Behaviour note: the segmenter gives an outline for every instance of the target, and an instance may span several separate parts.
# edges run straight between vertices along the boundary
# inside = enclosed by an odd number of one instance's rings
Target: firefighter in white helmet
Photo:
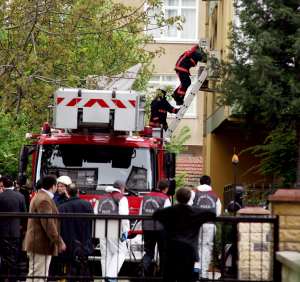
[[[61,205],[62,204],[68,200],[67,187],[72,184],[72,181],[70,177],[65,175],[64,175],[57,178],[57,190],[54,195],[54,197],[53,199],[57,206]]]

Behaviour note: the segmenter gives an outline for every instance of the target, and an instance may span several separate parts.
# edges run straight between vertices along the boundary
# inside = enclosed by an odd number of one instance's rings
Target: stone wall
[[[272,265],[273,257],[273,235],[272,225],[268,223],[238,223],[238,234],[239,238],[238,243],[238,252],[239,256],[238,265],[238,278],[241,280],[257,280],[261,281],[272,280],[273,269]],[[239,211],[239,215],[268,215],[269,212],[260,208],[246,208]]]
[[[296,189],[281,189],[277,190],[275,194],[269,197],[270,203],[270,207],[272,214],[279,216],[280,227],[280,231],[279,246],[280,251],[300,251],[300,190]]]
[[[300,280],[300,253],[298,252],[290,252],[287,251],[283,252],[277,252],[276,257],[278,261],[282,264],[282,281],[285,282],[299,282]]]

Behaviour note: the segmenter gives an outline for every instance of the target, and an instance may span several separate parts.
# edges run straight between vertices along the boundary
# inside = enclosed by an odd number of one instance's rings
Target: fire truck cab
[[[131,91],[93,90],[69,88],[60,88],[54,93],[53,122],[52,126],[45,124],[41,134],[31,134],[31,145],[25,145],[20,152],[19,173],[19,181],[22,185],[26,180],[26,173],[29,156],[32,155],[32,178],[34,186],[40,178],[50,173],[57,176],[68,175],[80,190],[80,196],[94,204],[104,192],[106,186],[110,186],[117,180],[125,181],[127,185],[130,210],[130,214],[138,214],[141,199],[143,194],[151,191],[160,179],[167,178],[170,184],[170,194],[174,194],[175,186],[175,155],[165,152],[163,139],[154,137],[144,129],[145,99],[139,92]]]

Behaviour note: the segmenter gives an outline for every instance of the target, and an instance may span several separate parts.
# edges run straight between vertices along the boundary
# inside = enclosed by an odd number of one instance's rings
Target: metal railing
[[[268,196],[276,191],[277,188],[270,184],[263,184],[259,185],[253,184],[246,184],[244,185],[240,184],[236,184],[237,190],[242,189],[243,189],[243,193],[240,193],[240,191],[236,192],[237,196],[241,195],[242,194],[242,198],[241,201],[242,201],[244,205],[266,206],[268,202]],[[227,208],[230,202],[234,201],[235,189],[234,185],[233,184],[229,184],[224,187],[223,194],[224,205],[225,209]]]
[[[78,238],[85,238],[86,242],[79,242],[75,243],[66,239],[67,250],[52,258],[48,273],[28,275],[28,259],[25,252],[21,248],[21,242],[24,238],[23,234],[17,243],[10,238],[0,237],[0,280],[13,281],[24,281],[28,279],[36,281],[47,281],[55,281],[65,279],[69,281],[90,281],[108,278],[130,281],[162,281],[162,274],[159,267],[163,267],[159,262],[159,254],[157,247],[150,266],[146,271],[143,262],[143,257],[145,253],[144,236],[142,229],[142,223],[151,220],[150,216],[97,215],[91,214],[61,214],[57,215],[47,214],[12,213],[0,213],[0,224],[5,221],[7,225],[17,219],[26,227],[26,220],[44,221],[44,227],[50,226],[50,221],[54,219],[59,221],[61,226],[76,224],[84,222],[90,224],[91,228],[88,237],[82,235],[88,230],[78,230],[78,234],[66,233],[60,235]],[[206,281],[280,281],[280,265],[276,262],[275,253],[278,249],[279,241],[279,225],[277,217],[267,216],[220,216],[212,223],[217,227],[212,241],[206,243],[203,225],[199,238],[199,249],[200,261],[208,257],[204,251],[206,244],[210,246],[211,256]],[[131,231],[128,240],[122,232],[122,225],[125,221],[130,221]],[[87,243],[91,239],[92,250],[87,249]],[[201,279],[195,271],[195,281]],[[45,260],[40,264],[45,268]]]

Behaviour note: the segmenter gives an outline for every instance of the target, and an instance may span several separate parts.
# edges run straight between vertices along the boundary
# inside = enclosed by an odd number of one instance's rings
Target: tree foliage
[[[290,174],[295,174],[295,165],[293,170],[292,168],[295,163],[295,159],[291,157],[291,151],[296,156],[295,138],[296,122],[300,116],[300,5],[298,0],[240,0],[235,3],[239,23],[233,26],[231,41],[231,52],[230,62],[224,65],[223,81],[222,86],[224,93],[222,102],[233,107],[236,113],[244,115],[252,124],[259,125],[269,132],[265,143],[256,148],[254,152],[262,152],[263,161],[260,169],[266,174],[286,176],[289,180],[293,179]],[[287,166],[292,169],[288,177],[285,173]],[[282,160],[285,165],[274,165]]]
[[[73,87],[84,87],[87,75],[114,75],[121,72],[138,63],[142,63],[144,67],[142,73],[149,76],[151,60],[159,50],[152,52],[145,50],[145,45],[153,39],[143,31],[150,22],[156,21],[161,25],[166,25],[177,22],[178,18],[165,18],[163,14],[154,14],[149,12],[160,5],[160,1],[154,0],[143,2],[138,6],[132,7],[110,0],[59,0],[43,1],[39,0],[29,1],[16,0],[8,1],[2,0],[0,15],[0,84],[1,108],[8,112],[29,113],[35,117],[34,122],[39,122],[45,118],[45,107],[51,103],[52,94],[58,86]],[[137,83],[140,88],[146,83]],[[146,80],[142,77],[142,82]]]
[[[47,118],[48,113],[47,106],[52,103],[53,93],[59,87],[85,87],[87,75],[98,75],[113,76],[122,72],[138,63],[143,65],[141,74],[135,85],[137,89],[144,89],[152,70],[151,62],[154,56],[162,52],[162,50],[149,51],[144,47],[152,41],[152,36],[144,32],[147,26],[154,23],[156,28],[171,24],[180,24],[180,17],[167,18],[161,13],[159,8],[162,3],[158,0],[145,0],[134,6],[130,6],[111,0],[35,0],[31,1],[15,0],[0,0],[0,84],[1,144],[0,173],[8,172],[15,173],[17,166],[18,151],[24,141],[24,132],[40,126]]]
[[[24,115],[25,114],[21,114],[16,118],[10,113],[4,113],[2,110],[0,113],[0,170],[1,174],[8,174],[16,176],[18,167],[18,154],[22,144],[25,142],[25,134],[30,127],[31,127],[29,118]]]

